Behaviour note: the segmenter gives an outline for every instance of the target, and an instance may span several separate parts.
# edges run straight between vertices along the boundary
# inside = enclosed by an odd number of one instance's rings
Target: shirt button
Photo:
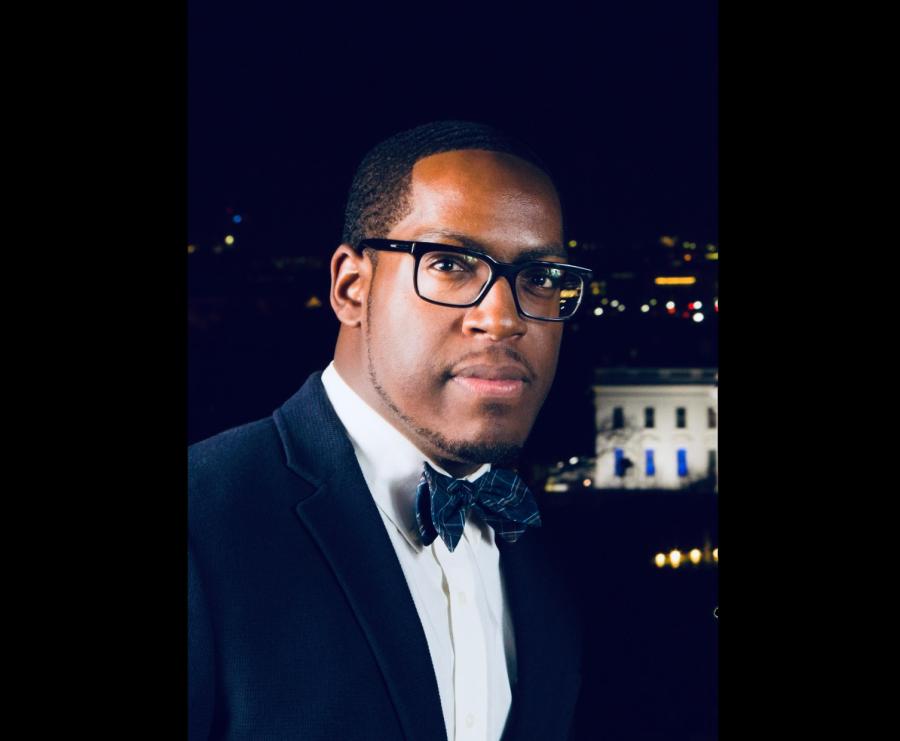
[[[462,591],[458,593],[458,599],[461,606],[465,606],[467,604],[467,600],[466,593]]]
[[[468,728],[472,728],[475,722],[475,716],[471,713],[466,716],[465,723]]]

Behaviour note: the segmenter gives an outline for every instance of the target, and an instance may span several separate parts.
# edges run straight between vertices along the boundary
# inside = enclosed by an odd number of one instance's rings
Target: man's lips
[[[531,378],[530,374],[523,366],[515,364],[494,365],[490,364],[479,364],[468,366],[453,374],[454,377],[465,378],[472,378],[488,380],[516,380],[530,382]]]
[[[507,398],[514,398],[521,395],[526,384],[531,382],[531,376],[524,367],[516,365],[496,365],[480,364],[466,367],[453,375],[452,380],[461,386],[469,392],[479,396],[485,396]]]

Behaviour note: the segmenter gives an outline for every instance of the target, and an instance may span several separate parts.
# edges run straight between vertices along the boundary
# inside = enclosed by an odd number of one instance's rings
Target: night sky
[[[192,0],[189,4],[189,240],[200,244],[220,238],[226,206],[246,214],[245,228],[254,250],[285,254],[330,254],[339,240],[344,199],[357,162],[370,147],[393,132],[438,118],[472,119],[496,124],[530,143],[548,163],[560,183],[568,218],[568,236],[612,246],[644,246],[669,233],[701,243],[717,242],[717,97],[716,3],[704,0],[687,4],[634,2],[579,17],[517,17],[489,20],[459,11],[416,28],[381,17],[359,18],[342,9],[331,18],[312,17],[299,6],[266,10],[256,3],[231,4]]]
[[[498,20],[454,6],[444,17],[412,18],[360,17],[341,5],[327,17],[297,8],[193,0],[189,3],[188,86],[189,242],[200,248],[190,259],[191,296],[217,261],[208,250],[233,228],[227,209],[242,216],[235,259],[244,261],[282,256],[315,256],[327,260],[339,242],[346,194],[358,161],[378,141],[402,129],[442,117],[490,122],[526,141],[547,163],[560,187],[567,220],[567,239],[596,243],[600,250],[572,258],[601,276],[610,269],[611,252],[639,255],[660,252],[660,235],[717,245],[717,9],[711,0],[687,4],[632,2],[577,17],[516,14]],[[331,357],[338,326],[327,305],[317,312],[304,311],[302,288],[326,298],[327,264],[291,297],[273,302],[255,288],[238,298],[226,289],[205,290],[193,309],[203,313],[207,296],[225,300],[219,325],[190,334],[190,440],[269,414]],[[621,364],[676,366],[716,365],[715,324],[646,318],[632,310],[612,323],[594,318],[586,305],[566,331],[557,379],[529,441],[534,457],[547,460],[591,453],[593,445],[591,382],[594,367]],[[689,296],[711,303],[712,295]]]

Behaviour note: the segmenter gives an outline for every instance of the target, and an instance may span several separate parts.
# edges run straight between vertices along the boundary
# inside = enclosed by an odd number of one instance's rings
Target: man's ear
[[[342,244],[335,250],[330,263],[331,280],[330,303],[339,321],[346,326],[353,327],[360,326],[372,275],[371,261],[365,256],[360,254],[346,244]]]

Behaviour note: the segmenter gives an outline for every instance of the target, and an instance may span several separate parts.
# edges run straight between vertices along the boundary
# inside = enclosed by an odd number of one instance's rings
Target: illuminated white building
[[[717,370],[707,368],[624,368],[598,370],[594,390],[597,432],[594,487],[602,489],[679,489],[705,479],[711,480],[717,491],[718,470],[717,439]]]

